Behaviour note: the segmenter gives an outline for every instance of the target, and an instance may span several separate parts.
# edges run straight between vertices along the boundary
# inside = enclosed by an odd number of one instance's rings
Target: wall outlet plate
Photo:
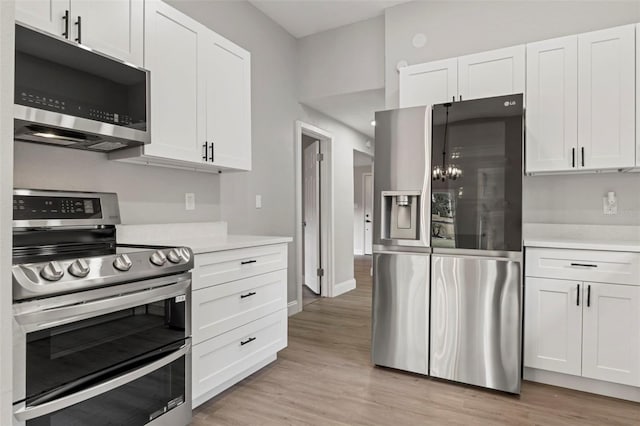
[[[609,203],[609,201],[607,197],[603,197],[603,214],[606,215],[617,215],[618,211],[618,207],[617,200],[612,203]]]
[[[185,210],[195,210],[195,194],[193,193],[185,193]]]
[[[261,209],[262,207],[262,196],[260,195],[256,195],[255,202],[255,208],[257,209]]]

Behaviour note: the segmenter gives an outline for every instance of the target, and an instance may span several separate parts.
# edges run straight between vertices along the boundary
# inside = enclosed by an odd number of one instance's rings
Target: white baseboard
[[[640,388],[582,377],[531,368],[524,368],[524,379],[531,381],[597,394],[636,402],[640,402]]]
[[[302,311],[301,310],[297,300],[289,302],[287,307],[288,309],[288,316],[292,316]]]
[[[340,295],[355,289],[356,287],[356,280],[353,278],[342,282],[335,285],[334,286],[333,296],[331,297],[336,297]]]

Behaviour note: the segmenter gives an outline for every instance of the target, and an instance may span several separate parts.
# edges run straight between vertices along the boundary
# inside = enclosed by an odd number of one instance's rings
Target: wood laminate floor
[[[321,299],[304,307],[304,311],[289,318],[289,346],[279,354],[278,360],[194,411],[193,425],[418,425],[640,425],[640,404],[529,382],[524,382],[520,398],[499,393],[444,382],[373,366],[370,360],[371,256],[355,258],[357,289],[335,299]]]

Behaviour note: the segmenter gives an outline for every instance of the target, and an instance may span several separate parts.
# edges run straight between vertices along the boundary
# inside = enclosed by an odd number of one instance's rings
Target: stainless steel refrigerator
[[[373,335],[373,361],[377,364],[430,375],[435,377],[519,394],[521,378],[522,246],[522,169],[523,113],[522,94],[377,113],[375,176],[376,212],[375,217]]]

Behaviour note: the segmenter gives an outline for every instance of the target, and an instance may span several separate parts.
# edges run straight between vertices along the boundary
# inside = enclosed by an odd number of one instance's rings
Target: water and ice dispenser
[[[382,239],[401,240],[417,240],[420,238],[419,227],[420,196],[420,191],[382,191]]]

